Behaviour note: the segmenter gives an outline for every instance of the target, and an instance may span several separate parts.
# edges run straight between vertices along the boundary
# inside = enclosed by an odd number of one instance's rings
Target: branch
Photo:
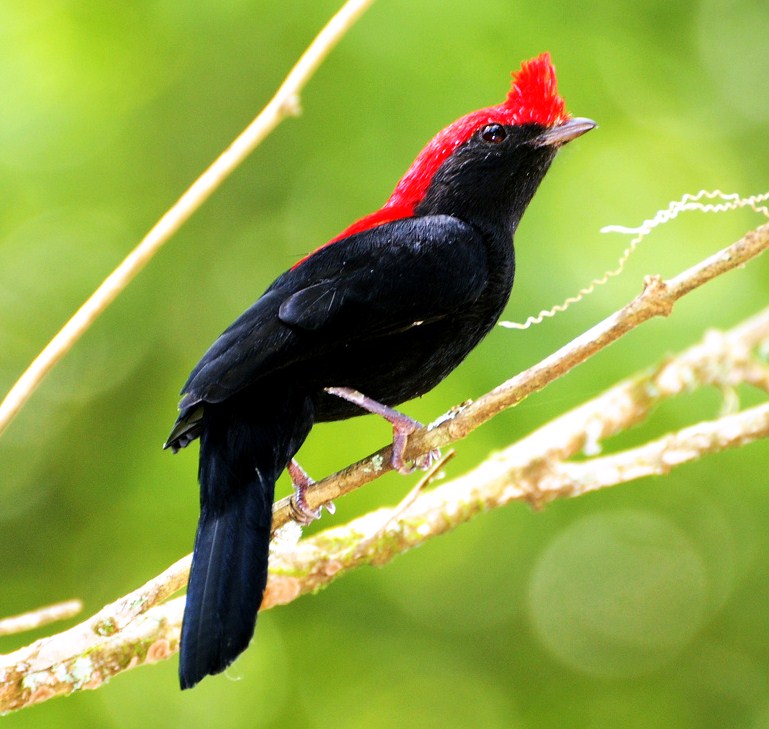
[[[455,408],[430,425],[410,435],[405,455],[408,459],[461,439],[505,409],[515,406],[531,394],[542,389],[638,326],[656,316],[668,316],[672,311],[675,302],[688,293],[727,272],[739,268],[769,248],[769,224],[764,224],[734,243],[668,281],[664,281],[658,276],[646,276],[642,293],[624,307],[537,364],[507,381],[474,402]],[[391,469],[391,447],[387,446],[372,455],[317,483],[306,491],[305,498],[309,508],[317,508],[376,479]],[[276,502],[273,519],[273,528],[278,529],[290,521],[290,497]]]
[[[769,368],[752,355],[756,347],[769,346],[769,307],[727,333],[709,332],[703,341],[656,368],[619,383],[615,387],[537,430],[470,472],[429,491],[416,490],[394,509],[382,509],[287,547],[277,540],[270,561],[270,577],[261,610],[287,603],[306,593],[316,591],[360,564],[383,565],[396,555],[466,522],[479,513],[518,500],[538,506],[558,497],[573,496],[656,473],[664,473],[700,455],[739,446],[769,434],[769,403],[732,415],[700,423],[635,449],[607,456],[597,456],[602,441],[648,418],[656,405],[703,384],[725,389],[748,383],[767,391]],[[84,688],[96,688],[116,673],[168,657],[177,650],[185,598],[177,598],[161,605],[158,604],[185,584],[190,556],[185,557],[142,588],[106,607],[86,622],[0,658],[0,714]],[[692,290],[688,276],[709,268],[701,263],[665,285],[659,280],[632,303],[591,331],[602,332],[631,327],[644,320],[637,312],[646,309],[657,311],[661,305],[643,303],[649,290],[671,296],[670,291]],[[757,253],[758,240],[766,247],[769,231],[766,226],[713,258],[738,266]],[[591,348],[584,335],[545,361],[572,363],[569,353]],[[565,463],[578,453],[596,457],[580,463]],[[512,388],[507,382],[476,403]],[[523,373],[509,382],[530,382],[528,373]],[[330,478],[325,483],[336,483],[346,472]],[[460,412],[454,423],[470,411],[470,406]],[[624,318],[632,315],[632,325],[623,324]],[[542,372],[542,362],[532,370]]]
[[[0,403],[0,434],[4,431],[48,373],[72,347],[97,318],[131,282],[158,251],[202,205],[222,183],[283,120],[300,112],[299,94],[328,54],[374,0],[348,0],[323,29],[301,57],[265,108],[233,142],[184,193],[181,197],[161,218],[134,249],[103,282],[33,361]]]
[[[170,656],[177,648],[184,598],[158,605],[186,584],[191,558],[189,554],[140,588],[105,607],[87,620],[59,634],[39,640],[13,653],[0,657],[0,714],[83,688],[95,688],[111,676],[145,662],[151,662]]]
[[[549,499],[567,496],[576,496],[610,486],[650,476],[668,474],[674,467],[696,460],[705,455],[744,445],[769,436],[769,402],[735,414],[722,417],[713,421],[704,421],[639,447],[608,456],[578,463],[564,463],[555,465],[549,474],[540,478],[537,485],[537,495],[540,500],[544,494]]]

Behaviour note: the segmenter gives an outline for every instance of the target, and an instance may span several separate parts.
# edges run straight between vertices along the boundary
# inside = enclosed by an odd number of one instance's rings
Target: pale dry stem
[[[18,413],[44,378],[99,316],[129,284],[159,250],[203,204],[223,182],[246,158],[284,119],[300,112],[299,94],[326,56],[374,0],[348,0],[318,35],[293,68],[274,96],[255,119],[184,193],[179,199],[159,220],[136,247],[105,280],[45,347],[16,382],[0,404],[0,435]]]
[[[42,627],[51,623],[69,619],[79,614],[83,608],[82,601],[74,599],[39,608],[25,613],[0,619],[0,636],[5,636],[33,630]]]

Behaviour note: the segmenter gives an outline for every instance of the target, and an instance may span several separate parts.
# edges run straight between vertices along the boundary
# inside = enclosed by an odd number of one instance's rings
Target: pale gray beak
[[[535,146],[561,146],[595,128],[598,125],[593,120],[586,118],[571,118],[547,130],[531,141],[530,143]]]

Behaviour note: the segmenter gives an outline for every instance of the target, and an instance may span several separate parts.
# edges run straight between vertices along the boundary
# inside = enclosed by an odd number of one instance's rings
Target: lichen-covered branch
[[[185,586],[190,564],[190,555],[180,560],[143,586],[105,607],[87,620],[59,634],[41,639],[13,653],[0,657],[0,714],[33,703],[83,688],[95,688],[112,675],[144,662],[158,659],[175,651],[178,643],[179,623],[175,619],[171,603],[157,605]],[[151,608],[156,608],[151,617],[138,621]]]
[[[769,435],[769,403],[699,423],[639,447],[610,455],[600,455],[606,439],[648,418],[658,403],[705,385],[726,389],[745,383],[765,390],[769,368],[754,352],[769,347],[769,307],[728,332],[709,331],[701,342],[650,370],[622,382],[601,395],[554,420],[494,456],[469,473],[416,496],[392,509],[382,509],[294,544],[276,543],[270,562],[270,578],[261,609],[283,604],[323,587],[355,567],[366,564],[382,565],[398,554],[450,530],[479,513],[517,500],[539,506],[558,497],[572,496],[669,470],[703,455],[738,446]],[[105,608],[85,622],[59,634],[38,641],[0,659],[0,712],[6,712],[80,689],[96,688],[111,676],[142,664],[166,658],[177,651],[184,597],[158,604],[183,586],[190,566],[188,556],[142,587]],[[587,460],[568,462],[574,455],[587,455]]]
[[[144,663],[149,663],[166,658],[178,650],[180,627],[184,598],[177,598],[164,604],[156,605],[149,611],[117,628],[120,618],[117,603],[105,607],[93,618],[63,633],[46,638],[16,652],[0,658],[0,714],[8,712],[82,689],[95,689],[114,675]],[[103,633],[97,632],[95,622],[101,622]],[[115,618],[109,615],[110,610],[115,610]]]

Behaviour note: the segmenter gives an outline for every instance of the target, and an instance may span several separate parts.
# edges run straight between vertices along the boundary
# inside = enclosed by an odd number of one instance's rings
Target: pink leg
[[[393,430],[392,467],[404,475],[413,472],[415,466],[424,469],[429,468],[433,461],[440,457],[440,452],[432,451],[417,458],[414,466],[407,466],[403,458],[409,435],[422,426],[419,422],[390,407],[378,402],[351,388],[341,387],[324,388],[328,393],[344,399],[357,405],[368,412],[379,415],[391,423]]]
[[[307,525],[321,516],[322,507],[315,509],[311,509],[306,502],[305,495],[306,490],[316,482],[305,472],[295,459],[292,459],[287,467],[288,473],[295,491],[295,495],[291,502],[291,510],[294,520],[303,525]],[[329,502],[326,506],[327,511],[332,514],[336,511],[333,503]]]

